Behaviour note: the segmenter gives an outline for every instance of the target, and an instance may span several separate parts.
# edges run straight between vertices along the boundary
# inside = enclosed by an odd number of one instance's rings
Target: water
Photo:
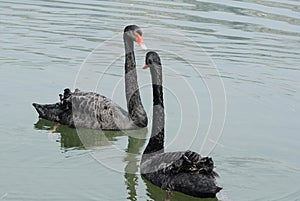
[[[88,61],[114,62],[99,82],[99,76],[103,75],[105,64],[101,63],[97,68],[90,69],[85,65],[79,69],[84,60],[98,45],[111,38],[116,37],[114,48],[119,48],[122,54],[122,38],[117,38],[126,24],[137,24],[143,28],[145,35],[145,42],[149,47],[159,49],[164,64],[166,111],[166,146],[168,151],[187,149],[201,151],[206,146],[211,147],[210,142],[204,140],[209,128],[212,107],[205,83],[222,78],[226,92],[226,120],[222,135],[215,149],[208,151],[214,159],[220,176],[218,183],[225,189],[217,196],[221,200],[281,200],[300,200],[299,126],[300,76],[300,2],[292,0],[256,1],[252,0],[236,1],[136,1],[60,1],[29,1],[0,1],[1,49],[0,64],[1,118],[0,129],[1,133],[0,150],[0,200],[87,200],[164,200],[166,193],[142,179],[138,172],[140,154],[145,147],[151,126],[138,132],[104,132],[85,130],[78,131],[59,125],[55,132],[51,131],[55,125],[51,122],[38,119],[31,103],[36,102],[50,103],[58,100],[58,94],[66,87],[78,87],[91,91],[95,90],[113,99],[124,107],[122,55],[115,60],[109,57],[109,50],[105,51],[99,46]],[[198,44],[186,43],[185,48],[194,54],[205,50],[219,70],[220,74],[196,75],[187,67],[187,62],[173,54],[181,51],[182,38],[181,33]],[[149,85],[149,72],[138,70],[142,91],[142,101],[151,117],[151,93]],[[175,193],[171,200],[190,200],[193,198]],[[137,49],[137,63],[142,65],[145,53]],[[222,114],[216,113],[217,117],[222,119]],[[218,137],[210,132],[209,137]],[[196,95],[191,97],[193,89]],[[222,106],[223,102],[215,102]]]

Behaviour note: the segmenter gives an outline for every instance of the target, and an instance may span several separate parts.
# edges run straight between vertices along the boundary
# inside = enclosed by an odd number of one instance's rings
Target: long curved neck
[[[162,75],[161,66],[157,67],[150,67],[152,80],[153,96],[153,114],[152,127],[151,136],[148,144],[145,149],[144,154],[155,154],[164,152],[164,128],[165,120],[164,107],[163,96]]]
[[[133,41],[124,34],[125,56],[125,86],[126,96],[127,106],[129,117],[134,122],[136,126],[140,127],[144,127],[147,126],[147,116],[142,104],[141,101],[138,83],[137,80],[136,65],[135,61],[134,48]]]

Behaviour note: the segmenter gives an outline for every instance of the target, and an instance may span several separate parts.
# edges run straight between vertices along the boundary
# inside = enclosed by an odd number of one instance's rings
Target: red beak
[[[141,68],[144,69],[148,68],[147,64],[143,64],[145,65]]]
[[[144,45],[143,37],[137,33],[136,34],[136,40],[137,42],[143,50],[147,50],[147,48],[145,44]]]

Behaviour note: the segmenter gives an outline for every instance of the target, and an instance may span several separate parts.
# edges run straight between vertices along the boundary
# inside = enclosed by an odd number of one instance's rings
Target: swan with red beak
[[[137,79],[135,58],[134,53],[134,41],[143,49],[146,49],[143,38],[141,29],[135,25],[129,25],[124,28],[123,36],[125,51],[125,87],[127,106],[127,111],[122,108],[110,99],[97,93],[81,91],[77,89],[73,92],[69,89],[65,89],[63,94],[60,94],[60,102],[52,104],[44,104],[32,103],[38,113],[40,118],[42,118],[60,123],[71,127],[86,128],[104,130],[129,130],[143,128],[147,126],[148,122],[147,116],[141,101]]]

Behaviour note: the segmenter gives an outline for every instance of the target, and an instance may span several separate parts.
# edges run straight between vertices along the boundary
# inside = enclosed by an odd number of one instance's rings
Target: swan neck
[[[164,108],[163,95],[162,76],[161,67],[157,68],[150,68],[151,72],[152,79],[153,97],[153,110],[152,127],[151,136],[148,144],[144,152],[144,154],[156,154],[164,152],[164,129],[165,119]]]
[[[147,116],[142,104],[140,96],[139,88],[137,80],[136,66],[133,41],[128,37],[124,34],[125,56],[125,87],[127,106],[129,117],[133,121],[135,125],[139,127],[143,127],[147,126]]]
[[[125,54],[130,53],[134,51],[134,43],[132,39],[125,33],[123,34],[123,38],[125,49],[125,53],[127,53]]]

